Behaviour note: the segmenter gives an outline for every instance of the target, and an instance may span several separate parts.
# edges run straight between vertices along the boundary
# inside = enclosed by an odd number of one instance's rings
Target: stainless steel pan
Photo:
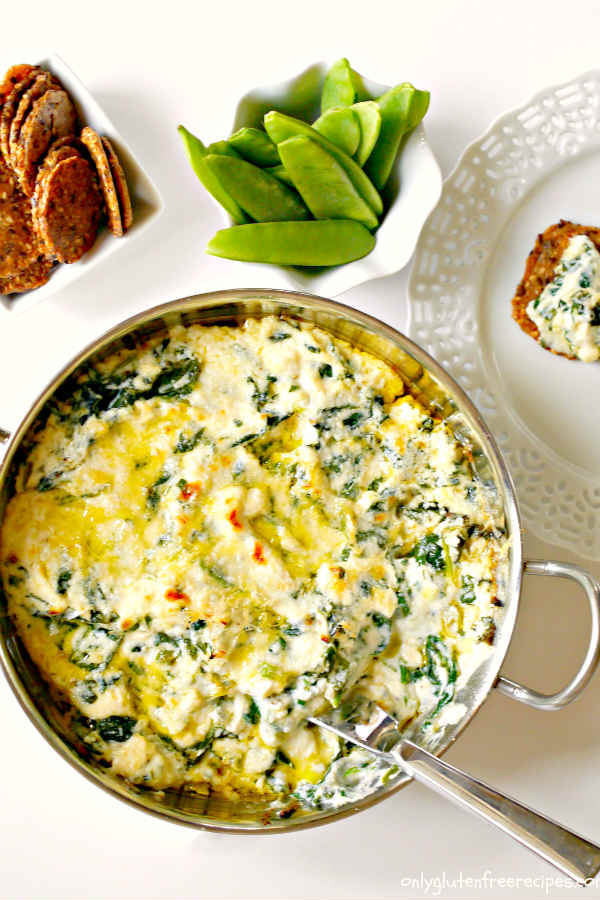
[[[255,316],[282,314],[315,323],[320,327],[387,361],[401,374],[409,390],[436,413],[446,418],[456,434],[471,446],[478,475],[495,487],[497,514],[503,518],[511,541],[509,558],[498,576],[499,598],[505,603],[495,636],[493,655],[478,669],[456,699],[465,709],[456,723],[447,726],[430,748],[438,757],[458,738],[493,688],[536,709],[557,710],[578,697],[592,675],[600,654],[599,586],[591,576],[575,565],[555,562],[523,561],[521,524],[513,485],[492,435],[469,399],[438,363],[402,334],[369,316],[335,302],[300,293],[253,289],[223,291],[197,295],[160,306],[127,320],[87,347],[58,374],[36,401],[12,436],[0,429],[0,456],[0,518],[10,494],[11,477],[23,442],[33,422],[54,392],[77,368],[118,348],[134,335],[140,337],[156,336],[175,323],[230,324]],[[333,811],[299,811],[289,818],[274,813],[266,803],[233,803],[214,796],[202,797],[183,791],[152,792],[111,777],[91,759],[83,759],[72,746],[46,688],[24,650],[7,616],[5,598],[0,595],[0,658],[11,687],[32,722],[56,750],[86,777],[130,804],[170,820],[217,831],[263,833],[290,831],[336,820],[377,803],[406,785],[411,777],[401,773],[357,803],[350,803]],[[515,627],[523,573],[573,579],[582,587],[589,601],[592,622],[588,650],[578,672],[566,687],[554,694],[542,694],[499,674]]]

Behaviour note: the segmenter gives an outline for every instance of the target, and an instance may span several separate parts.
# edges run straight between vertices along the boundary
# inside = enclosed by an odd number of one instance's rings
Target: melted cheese
[[[464,450],[446,427],[404,392],[402,381],[386,364],[313,327],[274,318],[247,321],[242,327],[173,328],[168,340],[114,354],[72,382],[34,434],[1,527],[0,566],[10,612],[35,663],[59,695],[70,702],[72,730],[120,776],[156,788],[187,786],[197,791],[296,797],[308,804],[358,792],[357,772],[364,771],[363,790],[369,790],[375,776],[370,765],[349,751],[337,738],[306,724],[306,718],[341,703],[378,703],[404,723],[423,715],[431,729],[451,704],[456,688],[489,649],[496,610],[495,571],[506,542]],[[339,776],[348,789],[337,793]]]

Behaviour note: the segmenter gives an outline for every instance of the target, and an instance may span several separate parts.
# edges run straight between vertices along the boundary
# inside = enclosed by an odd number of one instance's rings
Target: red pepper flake
[[[127,630],[131,628],[134,623],[132,619],[125,619],[121,624],[121,626],[123,630]]]
[[[222,620],[219,620],[221,624],[223,624],[225,626],[229,625],[228,620],[220,619]]]
[[[238,520],[237,509],[233,508],[230,512],[227,517],[230,522],[235,529],[241,530],[243,527],[242,523]]]
[[[263,565],[266,561],[264,556],[262,547],[260,543],[256,542],[254,546],[253,555],[254,560]]]
[[[177,517],[181,524],[185,525],[189,523],[189,517],[185,515],[179,515]]]
[[[322,641],[326,643],[330,643],[331,642],[331,638],[330,637],[326,635],[322,635],[321,638]]]
[[[186,501],[192,498],[195,494],[199,492],[200,488],[200,483],[187,483],[181,490],[181,498]]]
[[[330,572],[339,579],[343,579],[345,576],[345,571],[343,567],[339,566],[330,566]]]
[[[185,592],[175,589],[168,589],[165,594],[166,599],[173,601],[188,603],[190,602],[190,598]]]
[[[48,614],[52,616],[60,614],[61,610],[51,609],[48,612]]]
[[[18,561],[18,557],[14,554],[12,554],[8,556],[7,561],[9,564],[16,564]]]

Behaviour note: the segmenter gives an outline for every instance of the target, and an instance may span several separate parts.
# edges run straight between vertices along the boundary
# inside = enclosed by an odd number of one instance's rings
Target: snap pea
[[[229,156],[209,155],[206,159],[206,163],[227,192],[251,218],[263,222],[308,219],[309,212],[297,194],[279,180],[256,166],[242,159],[235,159]]]
[[[304,136],[295,136],[278,144],[279,155],[297,190],[315,218],[320,219],[351,219],[360,222],[368,228],[373,229],[377,227],[378,221],[373,211],[356,190],[345,171],[331,154],[311,138]]]
[[[353,74],[347,58],[342,58],[333,64],[327,73],[324,80],[321,98],[321,113],[331,108],[349,106],[356,101],[356,91],[353,78]]]
[[[206,150],[208,154],[213,154],[223,155],[240,158],[240,154],[230,146],[228,142],[223,140],[211,143],[207,146]]]
[[[223,207],[228,213],[236,224],[242,224],[249,221],[248,217],[239,205],[228,193],[210,167],[206,162],[208,151],[202,142],[184,127],[180,125],[178,129],[183,141],[191,166],[200,181],[206,189]]]
[[[300,266],[331,266],[344,264],[368,255],[374,247],[375,237],[362,225],[355,221],[341,220],[316,220],[289,222],[253,223],[220,230],[216,233],[208,244],[207,251],[213,255],[237,260]]]
[[[284,166],[280,164],[276,166],[270,167],[264,170],[270,174],[291,187],[294,187],[294,184],[289,174],[286,170]]]
[[[350,156],[355,154],[359,145],[361,134],[359,120],[350,107],[346,107],[330,108],[314,122],[312,127]]]
[[[262,167],[275,166],[279,163],[279,159],[276,147],[264,131],[251,127],[243,127],[230,136],[227,143],[247,161]]]
[[[405,83],[390,89],[379,98],[377,102],[381,116],[381,128],[379,137],[375,146],[365,165],[365,170],[376,187],[381,190],[388,179],[402,139],[411,130],[421,121],[428,109],[430,96],[429,92],[416,90],[410,83]]]
[[[381,197],[367,176],[354,160],[341,150],[334,144],[305,122],[272,110],[264,116],[264,122],[266,130],[273,142],[279,145],[282,141],[299,135],[309,137],[321,144],[336,160],[343,168],[358,192],[378,216],[383,210],[383,205]]]
[[[364,101],[354,104],[351,108],[359,122],[360,128],[360,138],[358,146],[354,154],[354,157],[359,166],[363,167],[366,161],[370,155],[376,143],[380,133],[381,125],[381,115],[376,101]]]

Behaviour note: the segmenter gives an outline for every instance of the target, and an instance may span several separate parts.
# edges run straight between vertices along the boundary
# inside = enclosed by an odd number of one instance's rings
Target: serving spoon
[[[549,818],[441,760],[400,734],[396,720],[376,705],[367,724],[357,724],[342,719],[338,712],[308,718],[311,722],[368,751],[391,765],[399,766],[406,774],[483,819],[493,824],[582,885],[587,884],[600,871],[600,847]]]

